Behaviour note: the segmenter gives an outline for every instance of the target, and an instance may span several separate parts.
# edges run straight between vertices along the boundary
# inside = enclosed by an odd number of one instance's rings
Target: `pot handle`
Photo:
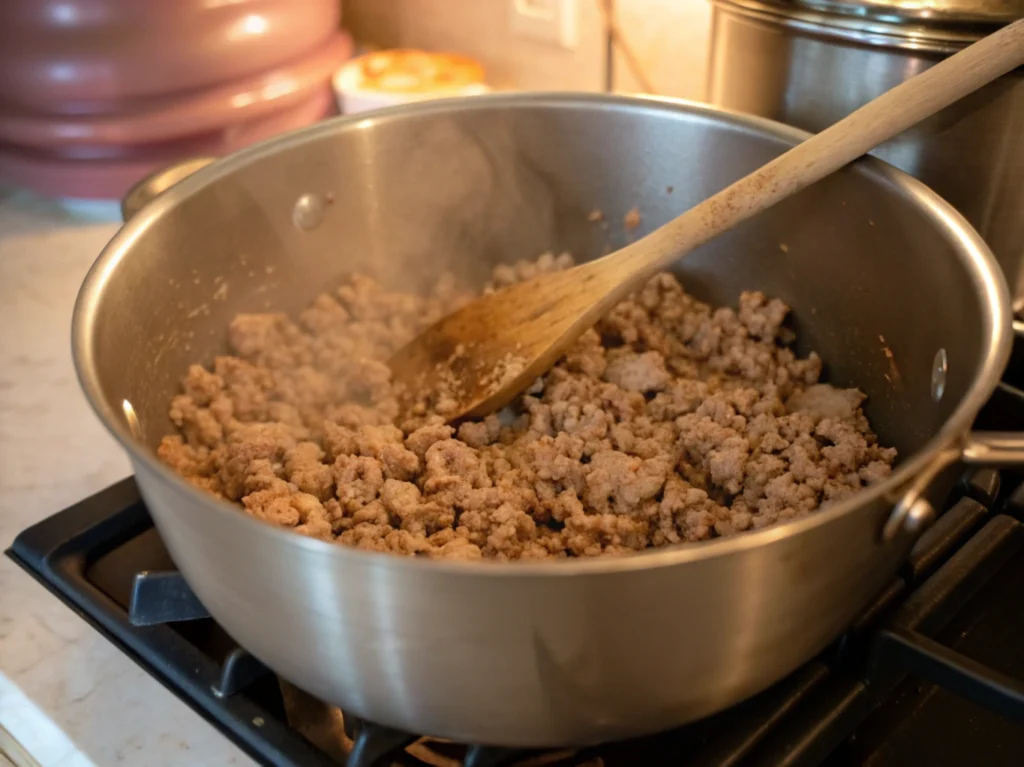
[[[1018,432],[971,432],[939,453],[932,462],[909,485],[894,507],[882,530],[882,540],[887,543],[902,534],[917,536],[937,519],[937,513],[925,496],[926,489],[940,473],[954,463],[959,462],[967,466],[982,466],[994,468],[1024,467],[1024,433]],[[1024,342],[1024,320],[1014,319],[1012,325],[1013,333],[1018,342]],[[1000,382],[998,387],[1007,389],[1018,397],[1024,397],[1024,392]]]
[[[131,218],[142,208],[161,193],[188,176],[215,161],[215,157],[198,157],[185,159],[157,170],[140,180],[127,191],[121,201],[122,220],[127,221]]]
[[[882,539],[886,542],[893,540],[902,533],[917,536],[933,523],[937,517],[935,509],[925,496],[925,491],[937,475],[954,463],[959,462],[967,466],[979,466],[1003,468],[1024,466],[1024,434],[1017,432],[973,432],[966,435],[963,439],[939,453],[929,466],[913,480],[893,509],[883,528]]]

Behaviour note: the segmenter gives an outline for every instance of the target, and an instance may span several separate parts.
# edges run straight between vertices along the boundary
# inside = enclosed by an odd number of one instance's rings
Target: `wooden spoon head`
[[[542,276],[478,298],[432,325],[388,360],[395,381],[401,383],[410,403],[428,399],[432,410],[449,421],[483,416],[505,406],[556,362],[565,349],[598,318],[609,285],[596,261],[572,269]]]

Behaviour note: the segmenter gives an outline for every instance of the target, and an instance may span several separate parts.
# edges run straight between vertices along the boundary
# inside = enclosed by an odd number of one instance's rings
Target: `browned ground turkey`
[[[164,438],[158,455],[197,487],[240,504],[249,514],[310,536],[366,549],[447,558],[527,559],[618,553],[726,535],[805,515],[888,475],[897,452],[879,445],[861,409],[863,394],[818,383],[822,363],[815,353],[799,360],[790,348],[791,333],[782,327],[789,307],[756,291],[741,294],[738,308],[713,308],[686,295],[675,277],[662,273],[618,307],[505,412],[452,428],[436,416],[403,422],[384,360],[414,334],[466,299],[445,279],[426,297],[388,291],[366,277],[354,276],[333,295],[321,295],[295,322],[282,314],[238,315],[228,330],[233,356],[217,357],[211,369],[192,365],[169,412],[180,433]],[[548,257],[496,269],[492,288],[572,264],[570,257]]]

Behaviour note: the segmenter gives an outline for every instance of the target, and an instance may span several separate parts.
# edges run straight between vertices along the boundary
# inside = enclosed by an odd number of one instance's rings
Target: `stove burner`
[[[474,767],[520,764],[595,765],[675,764],[708,767],[730,765],[813,765],[895,764],[933,708],[943,712],[946,732],[955,732],[966,705],[1000,737],[986,739],[1004,750],[983,755],[972,738],[967,762],[948,761],[958,753],[940,750],[928,764],[1019,765],[1024,743],[1024,714],[1024,654],[1018,651],[1024,632],[1024,611],[1017,609],[1024,582],[1024,482],[1002,497],[999,472],[984,468],[964,476],[947,511],[919,541],[896,579],[830,649],[767,691],[709,719],[656,736],[572,751],[535,753],[430,740],[343,715],[280,680],[258,660],[236,644],[213,621],[170,561],[130,478],[23,532],[7,553],[258,761],[275,765],[418,765],[462,763]],[[922,764],[918,745],[901,757]],[[998,713],[989,715],[966,700]]]

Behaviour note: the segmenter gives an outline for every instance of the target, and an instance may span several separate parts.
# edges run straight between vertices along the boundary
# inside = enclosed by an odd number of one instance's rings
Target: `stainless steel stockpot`
[[[821,352],[831,381],[860,386],[869,396],[867,410],[883,442],[897,446],[902,460],[890,479],[815,515],[749,534],[617,558],[502,564],[427,561],[348,549],[275,528],[196,490],[155,459],[154,447],[171,428],[166,409],[188,364],[223,352],[229,318],[242,311],[296,311],[350,270],[362,270],[396,286],[415,287],[422,278],[453,268],[481,277],[496,263],[555,249],[593,258],[627,238],[621,216],[636,206],[651,229],[800,141],[806,135],[775,123],[681,102],[578,95],[505,95],[416,105],[325,122],[203,166],[141,208],[108,245],[85,280],[74,315],[73,352],[87,399],[130,456],[143,496],[175,561],[208,609],[232,636],[283,677],[349,712],[397,728],[478,743],[517,746],[584,744],[665,729],[722,709],[770,685],[826,646],[890,578],[933,513],[929,499],[945,495],[958,461],[1012,461],[1021,457],[1016,439],[968,434],[973,419],[998,382],[1012,339],[1008,291],[988,248],[959,214],[921,183],[875,159],[856,163],[705,246],[678,265],[687,290],[709,301],[731,303],[742,289],[759,288],[792,304],[802,348]],[[606,212],[609,231],[587,219],[594,207]]]
[[[713,0],[708,98],[714,105],[769,118],[813,132],[824,129],[872,99],[1008,22],[1024,17],[1023,0],[935,0],[927,3],[883,0]],[[975,92],[874,150],[873,154],[923,181],[960,211],[990,245],[1009,282],[1016,309],[1024,308],[1024,147],[1020,137],[1024,121],[1024,70],[1017,70]]]

